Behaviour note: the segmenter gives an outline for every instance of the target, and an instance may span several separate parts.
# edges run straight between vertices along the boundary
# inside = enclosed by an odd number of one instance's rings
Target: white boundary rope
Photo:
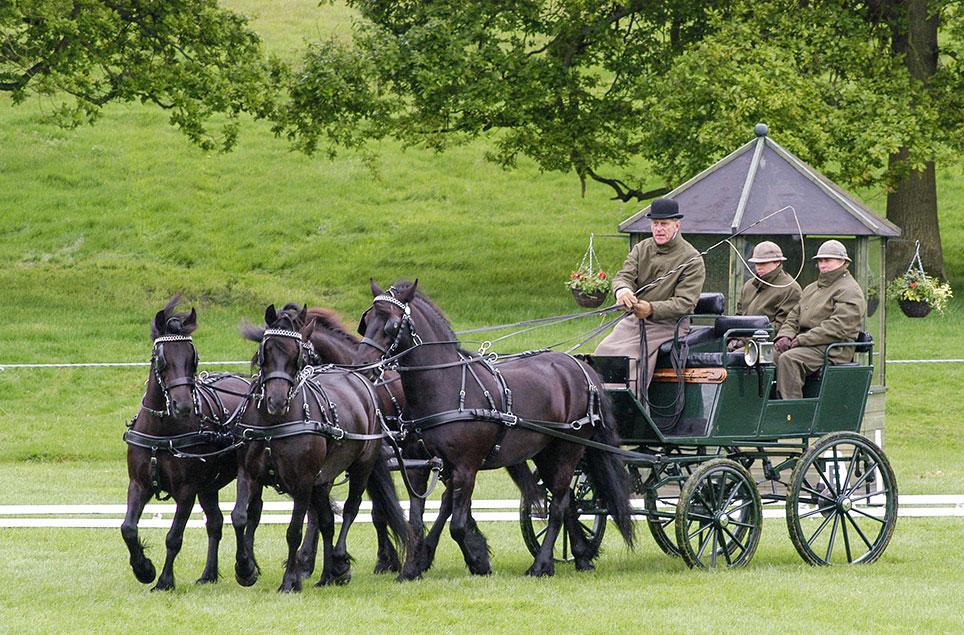
[[[0,505],[0,528],[120,528],[126,509],[124,504],[104,505]],[[899,497],[898,517],[964,517],[964,495],[903,495]],[[473,500],[473,516],[476,520],[487,521],[518,522],[520,501],[512,499]],[[174,504],[148,504],[138,526],[142,528],[169,528],[175,509]],[[288,524],[293,504],[288,501],[264,502],[264,513],[261,519],[261,524]],[[765,506],[763,514],[765,518],[785,518],[784,503],[781,501]],[[188,527],[197,528],[205,527],[201,506],[195,506],[192,519],[188,523]],[[425,521],[436,520],[440,501],[426,501]],[[355,522],[371,523],[371,502],[365,501]],[[220,502],[220,509],[225,512],[225,523],[230,524],[230,513],[234,502]],[[869,514],[879,514],[880,507],[861,506]],[[639,510],[644,510],[643,500],[633,500],[633,507]],[[408,509],[408,501],[401,501],[402,508]]]

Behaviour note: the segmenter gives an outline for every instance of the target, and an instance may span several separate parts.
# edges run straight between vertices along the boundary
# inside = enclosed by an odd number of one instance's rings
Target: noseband
[[[317,362],[317,355],[310,340],[305,342],[300,332],[282,329],[266,329],[263,334],[258,353],[259,374],[261,389],[256,396],[258,409],[265,396],[265,388],[267,381],[274,379],[282,379],[289,383],[289,389],[285,404],[285,414],[288,409],[298,387],[311,372],[311,365]],[[284,371],[274,371],[263,376],[264,362],[265,364],[264,351],[265,344],[270,337],[280,337],[297,340],[299,347],[298,375],[293,376]]]
[[[373,308],[375,302],[383,301],[394,305],[401,309],[402,313],[401,323],[397,332],[391,344],[386,348],[381,345],[364,334],[361,344],[365,344],[380,351],[382,360],[392,357],[399,345],[403,334],[406,328],[408,328],[414,344],[413,348],[422,345],[420,337],[416,333],[409,303],[402,302],[394,296],[395,290],[391,287],[387,293],[376,296],[373,300]]]
[[[183,341],[190,342],[192,347],[195,367],[195,373],[199,362],[199,358],[191,336],[179,335],[166,335],[154,339],[152,350],[151,364],[155,379],[164,396],[165,402],[165,410],[152,409],[144,403],[147,395],[142,400],[142,408],[156,417],[170,417],[171,411],[170,388],[186,385],[191,387],[193,407],[195,415],[200,415],[200,409],[194,375],[174,379],[169,384],[165,384],[161,375],[161,364],[167,365],[163,355],[163,343],[168,342]]]

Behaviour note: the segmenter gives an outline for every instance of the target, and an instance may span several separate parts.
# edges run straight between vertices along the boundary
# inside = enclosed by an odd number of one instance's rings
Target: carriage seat
[[[694,309],[693,315],[710,316],[714,315],[721,316],[725,309],[725,298],[723,293],[701,293]],[[715,338],[714,327],[708,326],[693,326],[681,341],[688,346],[693,347],[710,342]],[[668,355],[674,342],[670,341],[660,346],[659,353],[660,357]]]
[[[823,366],[813,373],[807,376],[803,390],[803,394],[805,398],[818,396],[823,374]],[[865,344],[874,342],[871,333],[860,331],[854,341],[859,344]],[[836,366],[857,366],[861,363],[855,360],[833,364]],[[860,351],[855,351],[855,357]],[[869,359],[867,363],[872,363]]]

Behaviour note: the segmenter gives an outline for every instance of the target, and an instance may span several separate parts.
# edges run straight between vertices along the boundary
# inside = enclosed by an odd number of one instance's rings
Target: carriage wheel
[[[897,519],[897,483],[890,464],[880,448],[863,436],[853,433],[834,433],[821,438],[802,455],[792,473],[786,505],[786,516],[791,540],[804,561],[812,565],[871,563],[881,556],[891,539]]]
[[[680,557],[681,553],[675,540],[675,531],[676,509],[678,502],[678,493],[674,484],[667,484],[660,491],[647,486],[644,493],[645,507],[647,514],[647,524],[650,532],[657,544],[664,553],[672,557]],[[674,474],[682,475],[684,470],[688,476],[692,471],[689,465],[678,466],[670,465],[667,470],[675,470]]]
[[[606,513],[597,513],[598,507],[593,489],[587,475],[578,470],[574,475],[571,491],[572,501],[579,516],[579,522],[593,551],[597,551],[602,541],[607,521]],[[534,476],[538,482],[538,487],[543,494],[543,498],[528,505],[524,504],[520,507],[520,523],[523,539],[533,557],[537,556],[541,549],[548,526],[548,511],[552,497],[535,469]],[[564,526],[554,546],[553,558],[558,563],[574,561],[570,548],[569,536]]]
[[[746,565],[752,558],[759,543],[762,527],[762,504],[758,489],[748,471],[738,463],[729,459],[714,459],[698,467],[684,484],[677,507],[675,524],[677,542],[683,558],[690,567],[709,569],[720,567],[738,567]]]

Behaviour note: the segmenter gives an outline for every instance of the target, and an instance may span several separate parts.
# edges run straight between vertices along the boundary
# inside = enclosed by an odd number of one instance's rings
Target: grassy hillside
[[[294,154],[263,125],[250,121],[235,153],[203,155],[166,123],[165,113],[140,105],[111,105],[96,126],[66,132],[45,122],[48,102],[34,101],[16,108],[0,99],[0,251],[6,258],[0,273],[0,302],[5,314],[0,336],[0,362],[127,361],[148,359],[150,319],[172,293],[183,289],[199,312],[201,326],[196,337],[203,360],[249,358],[252,347],[236,335],[241,318],[259,321],[266,304],[292,300],[333,307],[353,321],[369,303],[368,278],[373,276],[385,286],[398,277],[418,277],[459,329],[569,312],[575,308],[562,281],[581,258],[589,232],[608,234],[637,207],[610,201],[608,189],[592,185],[582,198],[574,175],[542,174],[529,163],[507,173],[484,161],[484,140],[441,156],[385,144],[375,166],[348,152],[331,161]],[[116,460],[123,456],[118,427],[137,404],[144,369],[78,369],[0,372],[0,424],[9,434],[0,448],[0,471],[24,461]],[[916,490],[964,489],[964,470],[954,458],[963,449],[950,416],[936,404],[961,403],[960,367],[894,367],[890,371],[889,440],[907,456],[905,470],[921,474]],[[250,16],[272,52],[293,57],[307,38],[345,34],[352,16],[345,8],[308,1],[269,3],[240,0],[229,3]],[[964,357],[961,297],[957,298],[949,317],[912,322],[892,313],[888,346],[891,357]],[[961,162],[943,168],[940,175],[941,218],[948,268],[960,296],[964,294],[964,181]],[[599,254],[610,271],[622,261],[625,239],[599,239]],[[508,348],[542,345],[590,326],[585,322],[548,334],[538,333]],[[865,192],[868,203],[879,211],[884,205],[883,192]]]

